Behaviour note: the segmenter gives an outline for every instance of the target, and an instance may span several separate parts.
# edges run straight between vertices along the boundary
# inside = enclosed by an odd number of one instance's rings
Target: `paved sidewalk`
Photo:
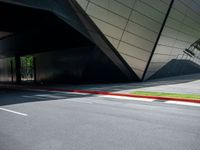
[[[120,84],[106,84],[84,85],[60,85],[36,86],[32,86],[26,85],[28,86],[20,85],[10,86],[11,88],[16,87],[16,88],[29,89],[33,89],[42,90],[40,89],[51,91],[59,91],[70,92],[81,93],[99,95],[115,96],[124,97],[140,98],[147,99],[153,99],[153,101],[165,101],[181,102],[196,103],[200,104],[200,100],[185,98],[187,99],[181,98],[168,98],[160,96],[146,96],[129,94],[131,93],[129,92],[138,91],[160,92],[171,93],[192,94],[200,94],[200,74],[196,74],[192,75],[182,76],[177,77],[165,78],[166,79],[153,80],[141,83],[130,83],[124,84],[126,83]]]
[[[123,93],[129,93],[133,91],[140,91],[159,92],[171,93],[188,94],[200,94],[200,74],[192,74],[194,75],[189,75],[174,77],[159,79],[152,80],[144,82],[134,83],[129,83],[105,84],[85,85],[53,85],[50,87],[55,88],[60,88],[68,90],[69,89],[83,90],[102,91],[110,92]]]

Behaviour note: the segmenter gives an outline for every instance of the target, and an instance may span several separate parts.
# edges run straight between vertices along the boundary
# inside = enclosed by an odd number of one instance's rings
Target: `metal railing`
[[[200,65],[200,39],[196,41],[192,44],[191,44],[189,48],[184,49],[182,54],[178,54],[176,58],[178,60],[187,60],[191,61],[196,64]]]

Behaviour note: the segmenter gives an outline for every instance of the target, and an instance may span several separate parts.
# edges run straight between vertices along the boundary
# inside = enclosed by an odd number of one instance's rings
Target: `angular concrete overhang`
[[[37,0],[31,0],[27,1],[19,0],[0,0],[0,31],[3,33],[10,33],[6,36],[2,36],[0,40],[0,58],[3,58],[16,56],[20,56],[32,54],[37,54],[42,52],[46,52],[58,50],[65,50],[71,48],[89,47],[93,47],[93,50],[101,52],[103,54],[102,57],[105,57],[123,74],[127,81],[138,81],[139,79],[137,76],[116,50],[108,41],[105,37],[89,17],[85,13],[74,0],[45,0],[41,1]]]

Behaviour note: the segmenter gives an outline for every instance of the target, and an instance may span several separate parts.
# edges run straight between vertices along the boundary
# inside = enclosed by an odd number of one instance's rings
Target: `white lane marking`
[[[58,99],[62,101],[76,102],[81,103],[92,104],[94,103],[90,101],[78,100],[72,99],[74,100],[66,99]]]
[[[56,99],[61,101],[63,101],[61,100],[72,102],[85,103],[89,104],[93,104],[93,102],[87,101],[76,100],[64,99]],[[44,97],[40,96],[42,97],[30,96],[23,96],[21,97],[28,98],[32,98],[41,99],[45,99],[49,97]]]
[[[38,97],[49,98],[54,98],[52,99],[56,98],[54,99],[62,98],[64,96],[59,96],[48,94],[37,94],[35,95],[34,96],[34,97]]]
[[[24,89],[22,90],[30,91],[43,92],[56,93],[70,94],[84,95],[92,95],[87,93],[73,92],[67,92],[67,90],[65,91],[49,90],[47,89]]]
[[[97,104],[106,105],[120,105],[124,103],[114,101],[104,100],[93,100],[92,99],[93,103]]]
[[[85,93],[73,92],[64,92],[62,93],[71,94],[84,95],[92,95],[94,94]]]
[[[61,98],[65,98],[63,96],[59,96],[48,94],[38,94],[30,96],[24,95],[21,97],[28,98],[32,98],[41,99],[54,98],[58,99]],[[51,90],[51,93],[62,93],[66,94],[81,95],[87,95],[89,94],[85,94],[84,92],[84,94],[80,93],[82,94],[71,92],[52,92]]]
[[[20,96],[24,98],[29,98],[34,99],[32,98],[37,99],[48,99],[44,97],[40,97],[30,96]]]
[[[24,116],[28,116],[28,114],[21,113],[16,111],[11,110],[0,107],[0,110],[12,113]]]
[[[200,104],[189,102],[185,102],[171,101],[167,101],[163,103],[174,104],[184,105],[191,106],[195,106],[200,107]]]
[[[34,91],[39,91],[53,93],[59,93],[66,94],[79,95],[92,95],[87,93],[71,92],[67,92],[67,90],[65,91],[59,91],[53,90],[55,91],[43,90],[36,90]]]
[[[119,99],[132,100],[141,101],[145,101],[152,102],[156,100],[157,99],[152,99],[138,98],[131,97],[119,96],[113,96],[109,95],[105,95],[103,96],[98,96],[100,97],[113,98]]]

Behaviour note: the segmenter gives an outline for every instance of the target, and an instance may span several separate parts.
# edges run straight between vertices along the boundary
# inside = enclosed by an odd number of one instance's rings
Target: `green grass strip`
[[[185,94],[171,93],[156,92],[141,91],[133,91],[135,92],[131,92],[131,94],[141,95],[148,96],[159,96],[173,98],[185,98],[192,99],[196,99],[200,100],[200,95],[196,94]]]

